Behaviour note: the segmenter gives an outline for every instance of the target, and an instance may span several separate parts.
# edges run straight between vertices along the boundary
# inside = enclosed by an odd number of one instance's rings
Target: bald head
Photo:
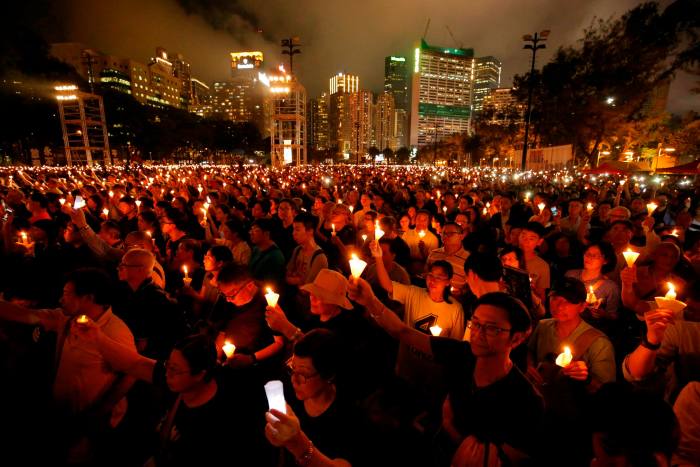
[[[122,260],[122,264],[128,265],[128,267],[133,267],[133,269],[144,269],[149,276],[153,270],[155,262],[155,257],[151,252],[144,249],[136,248],[127,251]]]

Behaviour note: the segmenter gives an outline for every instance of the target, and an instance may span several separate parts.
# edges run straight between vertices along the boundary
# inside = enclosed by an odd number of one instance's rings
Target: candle
[[[434,336],[438,336],[441,334],[442,330],[442,328],[436,324],[437,325],[432,326],[429,328],[432,335]]]
[[[352,214],[354,212],[354,208],[353,206],[349,206],[349,209]]]
[[[597,302],[597,298],[595,294],[592,286],[589,286],[589,290],[587,294],[586,301],[587,304],[591,305],[595,305]]]
[[[442,209],[444,214],[446,214],[447,210],[447,207],[445,206],[444,205]]]
[[[268,381],[264,386],[267,399],[270,410],[275,409],[282,413],[286,414],[286,403],[284,397],[283,383],[278,380]]]
[[[105,217],[106,218],[109,214],[109,210],[108,208],[104,208],[102,211],[102,213]]]
[[[588,213],[589,213],[593,211],[594,207],[592,203],[587,203],[587,208],[586,206]]]
[[[637,252],[635,252],[628,248],[627,250],[623,252],[623,255],[628,267],[632,267],[635,263],[640,254]]]
[[[65,198],[60,198],[59,201],[60,205],[63,206],[65,204],[66,200]]]
[[[384,234],[384,233],[383,229],[382,231],[379,225],[379,220],[375,221],[375,240],[378,241],[379,241]]]
[[[79,195],[78,195],[75,200],[74,204],[73,205],[73,209],[77,210],[83,208],[86,204],[83,198]]]
[[[670,300],[675,300],[677,295],[675,291],[675,289],[672,283],[667,281],[667,285],[669,289],[664,298]]]
[[[265,297],[269,307],[274,307],[278,304],[279,295],[273,291],[271,287],[267,287]]]
[[[20,233],[21,239],[21,244],[23,245],[27,245],[29,244],[28,237],[27,233],[23,231]]]
[[[149,238],[152,238],[152,232],[150,230],[146,230],[145,232]]]
[[[228,340],[227,339],[222,347],[222,349],[228,360],[229,359],[234,355],[234,354],[236,347],[233,343]]]
[[[486,207],[484,207],[482,211],[482,213],[485,217],[487,215],[488,211]]]
[[[557,366],[564,367],[568,366],[571,362],[573,357],[571,351],[570,347],[566,346],[564,348],[564,352],[558,355],[555,362]]]
[[[138,209],[138,206],[139,208],[142,202],[140,200],[136,200],[135,203]]]
[[[80,324],[84,324],[88,323],[88,317],[84,314],[80,314],[76,321],[76,322]]]
[[[336,235],[336,231],[335,224],[333,223],[331,224],[332,228],[332,235]]]
[[[418,235],[420,239],[423,239],[425,237],[426,233],[426,232],[422,230],[420,231],[419,231]]]
[[[648,213],[649,216],[653,215],[652,214],[656,209],[658,207],[656,203],[652,202],[646,205]]]
[[[621,186],[625,186],[624,185],[626,181],[627,180],[623,179],[619,181],[619,185]]]
[[[349,261],[351,272],[351,276],[357,280],[361,275],[367,265],[367,263],[359,258],[354,252]]]
[[[527,204],[529,201],[529,197],[530,199],[531,194],[530,192],[526,192],[525,195],[524,200]]]
[[[672,236],[679,237],[678,231],[677,229],[673,229],[673,231],[669,234]]]
[[[185,265],[183,265],[182,268],[182,270],[184,274],[185,279],[188,279],[189,277],[188,272],[188,267]]]
[[[546,206],[546,204],[542,202],[538,203],[538,205],[540,212],[540,214],[542,214]]]
[[[114,192],[110,190],[108,194],[110,198],[113,198],[114,194]]]
[[[365,235],[364,233],[362,236],[363,243],[366,241],[367,237],[366,233]]]

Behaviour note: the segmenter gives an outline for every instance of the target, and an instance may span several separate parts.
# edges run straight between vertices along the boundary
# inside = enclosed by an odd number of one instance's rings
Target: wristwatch
[[[661,346],[661,343],[655,344],[650,343],[647,338],[646,334],[644,334],[641,341],[640,345],[648,349],[653,351],[657,351]]]

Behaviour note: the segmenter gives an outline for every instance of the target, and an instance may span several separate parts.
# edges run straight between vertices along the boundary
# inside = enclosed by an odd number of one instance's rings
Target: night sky
[[[362,88],[378,92],[383,86],[383,59],[386,55],[410,53],[414,44],[423,34],[428,16],[431,22],[426,38],[430,44],[453,47],[457,44],[474,49],[477,56],[494,55],[503,61],[502,85],[510,85],[513,75],[527,71],[530,56],[522,48],[521,35],[545,29],[552,30],[546,51],[538,52],[538,66],[546,62],[557,47],[574,43],[595,17],[607,18],[620,15],[640,2],[631,0],[446,0],[429,2],[414,0],[296,0],[125,0],[107,1],[85,0],[61,0],[53,2],[56,30],[48,32],[51,41],[78,41],[104,52],[145,62],[153,55],[156,46],[161,45],[171,52],[182,52],[191,63],[194,76],[208,83],[228,77],[228,52],[240,50],[263,50],[268,65],[278,65],[283,59],[278,48],[279,38],[301,36],[303,54],[295,56],[295,70],[312,97],[327,89],[328,77],[339,71],[358,74]],[[689,96],[687,91],[694,83],[688,76],[681,76],[673,85],[668,109],[677,112],[700,108],[700,96]],[[458,44],[449,36],[446,26],[453,32]]]

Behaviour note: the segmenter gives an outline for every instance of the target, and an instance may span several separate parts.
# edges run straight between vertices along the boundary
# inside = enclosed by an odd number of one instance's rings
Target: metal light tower
[[[281,45],[283,49],[281,54],[289,55],[289,73],[293,75],[293,56],[296,54],[301,54],[301,50],[298,48],[301,46],[300,37],[291,37],[293,38],[281,39]]]
[[[532,51],[531,69],[528,81],[528,98],[525,119],[525,130],[524,143],[522,157],[522,171],[526,169],[528,145],[529,127],[531,110],[533,86],[533,78],[535,66],[535,58],[537,50],[546,48],[545,44],[541,43],[545,41],[550,33],[550,30],[544,30],[539,33],[535,33],[534,36],[529,34],[523,36],[523,41],[527,43],[522,47]]]

